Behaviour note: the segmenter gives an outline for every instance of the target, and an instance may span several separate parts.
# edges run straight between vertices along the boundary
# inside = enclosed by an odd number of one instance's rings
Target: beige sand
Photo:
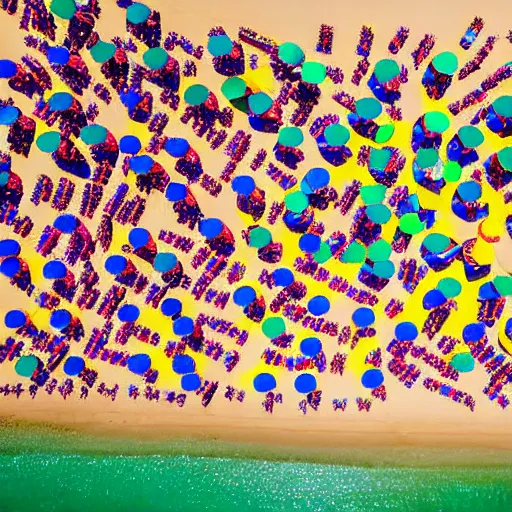
[[[488,449],[477,454],[480,461],[497,457],[491,449],[501,450],[504,461],[510,459],[512,416],[487,400],[481,393],[487,378],[481,367],[461,378],[460,387],[478,399],[476,413],[428,392],[418,383],[413,390],[407,390],[391,377],[387,379],[388,399],[386,403],[375,402],[370,413],[356,411],[354,398],[362,393],[357,377],[349,372],[341,379],[330,375],[321,376],[324,399],[320,411],[302,415],[297,408],[298,396],[293,390],[293,376],[285,374],[279,387],[285,397],[285,403],[277,407],[271,417],[259,405],[261,398],[250,392],[243,404],[227,401],[222,396],[225,384],[248,388],[251,368],[267,344],[256,327],[243,351],[241,363],[229,378],[213,363],[208,366],[208,378],[221,380],[221,388],[209,407],[204,410],[192,394],[183,409],[166,403],[132,402],[126,396],[125,387],[115,404],[93,392],[86,402],[71,397],[65,403],[57,393],[50,397],[42,392],[33,402],[26,394],[18,401],[12,397],[0,398],[0,418],[52,423],[69,426],[95,434],[160,439],[187,437],[335,450],[341,447],[393,447],[397,446]],[[161,11],[164,33],[172,30],[185,35],[196,44],[205,43],[208,29],[221,24],[233,36],[239,26],[249,26],[281,41],[291,40],[310,50],[314,49],[320,23],[335,25],[334,56],[322,60],[342,65],[348,80],[357,60],[354,51],[361,23],[372,25],[376,35],[372,58],[384,57],[387,44],[400,24],[411,27],[411,36],[405,51],[409,53],[426,32],[437,34],[437,49],[453,49],[474,15],[485,17],[489,33],[507,34],[511,8],[505,0],[493,1],[483,5],[475,0],[465,1],[463,7],[436,0],[423,4],[401,0],[382,2],[353,2],[348,9],[345,2],[330,0],[322,2],[260,0],[256,2],[223,0],[168,1],[148,0],[147,4]],[[23,248],[39,268],[43,260],[27,248],[55,214],[47,204],[36,208],[29,201],[36,175],[42,172],[60,174],[46,156],[34,150],[28,164],[20,157],[13,157],[13,169],[23,176],[26,191],[20,209],[35,221],[34,236]],[[17,29],[16,21],[0,12],[2,58],[19,59],[26,51],[20,34],[12,35]],[[152,196],[141,224],[156,233],[162,228],[183,232],[165,210],[165,200]],[[239,232],[245,225],[231,202],[211,200],[197,188],[197,195],[204,212],[228,220],[232,231]],[[124,32],[124,20],[113,0],[102,0],[103,13],[98,28],[104,40]],[[116,98],[110,108],[100,105],[101,113],[98,122],[106,124],[118,138],[132,127]],[[34,313],[38,310],[20,291],[14,291],[1,279],[0,316],[15,306]],[[206,172],[217,177],[227,158],[218,152],[214,154],[194,136],[193,143],[202,156]],[[95,361],[101,379],[110,385],[118,381],[122,386],[134,381],[121,369]],[[343,326],[357,305],[341,297],[329,315]],[[500,40],[500,50],[493,53],[485,69],[492,71],[510,59],[511,44]],[[421,112],[421,102],[408,91],[402,106],[406,118],[415,119]],[[198,77],[217,92],[222,80],[209,71],[207,63],[202,62]],[[241,315],[229,306],[223,313],[201,302],[200,308],[207,313],[238,320]],[[350,407],[344,412],[333,412],[329,402],[334,397],[350,397]],[[11,365],[3,364],[0,368],[0,384],[18,381]],[[472,89],[482,78],[471,78],[453,92],[453,98]],[[170,125],[171,132],[191,136],[191,129],[174,120]],[[30,100],[14,93],[15,102],[27,113],[32,109]],[[511,245],[502,244],[499,265],[511,269],[506,257]],[[254,280],[262,267],[259,261],[251,260],[248,275]],[[83,317],[87,329],[99,324],[96,315],[88,312]],[[177,379],[164,375],[163,389],[177,389]],[[92,259],[96,268],[102,268],[103,254],[95,254]],[[1,98],[9,96],[11,92],[3,81],[0,87]],[[117,185],[113,179],[105,193],[102,205]],[[326,351],[328,361],[337,348],[332,340]],[[2,225],[0,231],[1,238],[11,235],[10,229]],[[45,321],[45,312],[37,312],[36,323]],[[323,164],[320,156],[316,156],[310,167]],[[229,348],[236,347],[224,336],[221,341]],[[167,327],[162,344],[173,335]],[[40,287],[44,281],[39,273],[34,279]],[[197,315],[198,307],[190,300],[188,304]],[[172,160],[162,156],[162,162],[170,167]],[[256,134],[255,139],[262,146],[265,140]],[[86,225],[94,227],[98,215]],[[229,187],[225,187],[222,198],[229,195]],[[380,331],[385,341],[390,331]],[[0,329],[3,338],[8,334],[2,325]],[[95,99],[86,95],[84,104]],[[129,231],[120,229],[123,239]],[[407,91],[415,90],[410,83]]]

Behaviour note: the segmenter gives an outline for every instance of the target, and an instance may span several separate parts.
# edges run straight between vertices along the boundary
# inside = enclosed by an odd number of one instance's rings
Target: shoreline
[[[53,424],[22,421],[0,420],[0,456],[30,454],[51,454],[73,456],[110,457],[188,457],[299,463],[368,468],[459,469],[463,468],[482,469],[497,469],[512,468],[512,449],[499,449],[488,447],[453,447],[424,445],[375,444],[363,448],[353,445],[342,445],[326,447],[317,446],[279,445],[270,443],[239,441],[231,442],[210,437],[173,436],[150,439],[145,435],[105,433],[101,436],[86,429]]]
[[[359,412],[353,407],[340,414],[326,407],[313,414],[304,415],[295,409],[293,401],[284,403],[271,415],[257,409],[259,402],[250,397],[242,404],[219,400],[205,410],[198,400],[190,400],[182,410],[165,402],[133,401],[122,395],[114,403],[94,393],[85,401],[72,396],[65,400],[58,396],[42,394],[33,401],[27,396],[2,398],[0,410],[0,453],[65,453],[70,455],[143,456],[158,455],[163,457],[182,456],[312,463],[354,467],[483,468],[512,467],[512,434],[510,418],[490,402],[482,402],[477,412],[473,413],[456,407],[449,401],[438,401],[427,390],[418,389],[421,401],[408,407],[402,406],[410,400],[408,392],[391,383],[388,407],[377,407],[369,413]]]

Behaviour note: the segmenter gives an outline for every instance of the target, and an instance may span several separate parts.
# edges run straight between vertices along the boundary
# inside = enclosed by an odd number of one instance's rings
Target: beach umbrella
[[[331,146],[338,147],[346,144],[350,138],[350,133],[348,129],[344,126],[336,123],[337,124],[332,124],[326,127],[324,131],[324,136],[327,143]]]
[[[295,127],[291,126],[292,127],[285,127],[280,130],[278,136],[278,144],[288,147],[296,147],[300,145],[304,140],[304,136],[300,128]]]
[[[148,155],[138,155],[130,158],[129,163],[129,168],[137,174],[146,174],[150,171],[154,164],[154,160]]]
[[[380,369],[368,369],[362,376],[361,381],[363,386],[368,389],[374,389],[380,386],[384,382],[384,377]]]
[[[266,393],[272,390],[276,387],[276,380],[274,376],[268,373],[260,373],[254,378],[253,383],[254,389],[258,392]]]
[[[199,231],[202,235],[208,239],[214,238],[221,233],[223,228],[223,224],[221,220],[214,218],[207,218],[209,219],[204,219],[199,222]]]
[[[52,312],[50,319],[50,323],[51,327],[60,331],[64,330],[70,324],[72,319],[72,315],[68,311],[63,309],[59,309]]]
[[[330,174],[326,169],[322,168],[311,168],[306,174],[303,178],[301,182],[301,191],[305,194],[312,194],[318,190],[325,187],[329,184],[330,180]]]
[[[128,263],[128,261],[124,256],[120,255],[112,255],[107,258],[104,266],[106,271],[113,275],[118,275],[122,273],[125,269]]]
[[[294,213],[302,213],[306,209],[307,209],[309,205],[309,201],[308,197],[304,192],[300,191],[297,191],[290,193],[285,196],[285,205],[288,210]]]
[[[7,328],[18,329],[26,324],[27,320],[26,314],[21,310],[12,310],[7,312],[4,318],[4,323]]]
[[[300,345],[300,349],[303,354],[308,357],[314,357],[320,353],[322,349],[322,344],[320,340],[315,337],[310,337],[302,340]]]
[[[60,279],[65,277],[67,273],[67,269],[65,264],[58,260],[53,260],[46,263],[43,268],[43,276],[47,279]]]
[[[159,47],[155,47],[147,50],[143,55],[143,61],[148,68],[152,70],[156,70],[161,69],[166,65],[169,59],[169,55],[163,48]]]
[[[309,253],[315,253],[319,251],[321,243],[321,237],[317,235],[309,233],[301,235],[299,242],[299,248],[302,252]]]
[[[145,5],[138,2],[134,2],[127,8],[126,13],[126,17],[127,21],[133,24],[140,24],[145,22],[149,17],[151,13],[151,9]]]
[[[132,135],[126,135],[121,138],[119,144],[119,148],[122,153],[133,154],[137,154],[143,146],[140,141],[136,136]]]
[[[447,277],[441,279],[437,285],[437,289],[447,298],[453,298],[458,296],[462,291],[462,286],[460,282],[453,278]]]
[[[186,185],[174,182],[170,182],[166,190],[165,196],[167,200],[173,202],[180,201],[186,198],[187,194],[187,189]]]
[[[352,316],[352,320],[357,327],[363,328],[368,326],[372,324],[375,320],[375,314],[371,308],[361,307],[354,311]]]
[[[175,298],[167,298],[162,302],[161,307],[161,311],[163,315],[171,317],[181,312],[182,308],[182,302]]]
[[[236,177],[232,182],[232,190],[237,193],[245,196],[249,195],[255,190],[256,186],[254,179],[250,176],[241,175]]]
[[[127,362],[128,369],[133,373],[139,375],[143,375],[150,368],[151,364],[151,360],[149,355],[145,354],[137,354],[130,357]]]
[[[433,309],[433,308],[441,305],[446,302],[446,298],[441,291],[437,289],[429,290],[425,295],[423,299],[423,308],[427,310]]]
[[[262,331],[265,336],[271,339],[275,338],[279,336],[285,332],[286,328],[284,320],[280,317],[270,317],[265,320],[262,325]]]
[[[133,228],[130,232],[128,236],[128,240],[131,246],[136,250],[146,246],[151,238],[149,231],[143,228]]]
[[[416,339],[418,335],[418,330],[415,324],[411,322],[402,322],[396,326],[395,331],[395,336],[397,340],[402,341],[412,341]]]
[[[140,314],[140,310],[137,306],[130,304],[125,304],[119,309],[118,313],[118,317],[120,321],[125,322],[135,322],[139,318]]]
[[[68,214],[64,214],[57,217],[54,222],[53,225],[54,228],[66,234],[70,234],[74,232],[78,225],[78,219],[74,215]]]
[[[15,366],[15,370],[18,375],[24,377],[31,377],[37,368],[39,361],[37,357],[33,355],[28,355],[20,357]]]
[[[184,375],[181,379],[181,386],[183,390],[188,391],[194,391],[198,389],[201,385],[201,381],[200,377],[196,374],[192,373],[194,374],[190,374]]]
[[[471,342],[477,342],[481,340],[485,335],[485,327],[483,323],[479,322],[480,323],[473,323],[466,325],[463,329],[462,333],[463,339],[466,343]]]
[[[272,241],[272,237],[271,233],[268,229],[261,227],[256,227],[250,231],[249,238],[249,246],[257,248],[261,248],[266,246]]]
[[[311,374],[305,373],[300,375],[295,379],[294,386],[297,392],[305,394],[312,392],[316,389],[317,385],[316,378]]]
[[[203,104],[208,98],[210,94],[209,90],[205,86],[201,84],[194,84],[187,88],[187,89],[184,93],[184,98],[185,102],[192,106],[198,106]]]
[[[322,315],[326,313],[330,310],[330,303],[328,299],[322,295],[313,297],[307,304],[308,311],[312,314],[316,316]]]
[[[194,322],[192,318],[188,317],[180,317],[173,322],[173,333],[178,336],[187,336],[193,333],[194,329]]]
[[[257,296],[255,291],[252,287],[248,286],[244,286],[239,288],[234,292],[233,296],[233,300],[236,305],[243,307],[245,307],[252,303],[256,298]]]
[[[207,48],[210,54],[214,57],[219,57],[225,55],[229,55],[233,48],[233,43],[229,37],[224,34],[219,35],[214,35],[210,37],[208,43]]]
[[[171,253],[158,253],[155,258],[153,267],[156,271],[161,273],[165,273],[171,270],[177,266],[178,260],[175,254]]]
[[[16,74],[17,72],[17,68],[16,63],[10,60],[5,59],[1,59],[3,60],[0,60],[0,78],[4,78],[5,79],[10,78]]]
[[[99,40],[94,46],[90,48],[90,52],[92,57],[95,62],[102,64],[106,62],[112,58],[115,54],[117,49],[115,45],[111,43]]]
[[[92,124],[83,127],[80,131],[80,137],[85,144],[89,145],[93,145],[100,144],[106,141],[108,133],[108,130],[104,127],[100,125],[96,124]]]
[[[168,154],[176,158],[180,158],[186,155],[190,148],[190,144],[186,139],[182,138],[168,138],[164,144],[164,148]]]
[[[0,267],[0,272],[8,277],[13,277],[20,271],[21,265],[19,259],[16,257],[9,257],[1,262]]]
[[[7,239],[0,241],[0,257],[18,256],[21,250],[20,244],[16,240],[10,239]]]
[[[73,96],[66,92],[56,92],[49,98],[48,103],[49,107],[51,111],[63,111],[69,109],[73,103]]]
[[[69,376],[78,376],[82,372],[85,367],[85,362],[83,358],[76,356],[71,356],[65,361],[64,366],[64,372]]]
[[[195,361],[191,356],[183,354],[179,354],[174,357],[172,363],[172,367],[173,371],[179,374],[184,374],[193,373],[195,370]]]
[[[276,286],[282,286],[284,287],[289,285],[294,282],[294,275],[292,271],[287,268],[282,267],[277,269],[272,272],[272,277]]]
[[[456,354],[451,358],[450,364],[453,368],[462,373],[470,372],[474,370],[475,365],[475,361],[470,352],[465,352],[467,353],[462,353]]]

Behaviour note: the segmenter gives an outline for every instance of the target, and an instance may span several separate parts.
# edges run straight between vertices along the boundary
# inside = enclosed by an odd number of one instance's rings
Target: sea
[[[420,511],[445,512],[512,511],[512,475],[509,469],[451,469],[365,468],[299,463],[272,462],[223,458],[140,456],[97,456],[44,454],[0,455],[0,511],[5,512],[27,512],[44,511],[81,512],[106,511],[110,512],[149,511],[199,512],[206,511],[232,512],[253,511]]]
[[[97,443],[98,453],[94,453],[95,446],[81,436],[50,436],[21,429],[0,429],[0,512],[103,512],[155,512],[166,511],[177,512],[336,511],[359,512],[369,511],[474,512],[512,511],[512,470],[508,467],[404,467],[380,466],[374,467],[271,460],[256,460],[258,452],[233,451],[233,457],[201,456],[202,444],[191,441],[182,447],[185,454],[180,454],[178,444],[164,455],[149,454],[131,455],[115,454],[130,441],[120,439],[114,446]],[[131,453],[143,453],[144,449],[126,450]]]

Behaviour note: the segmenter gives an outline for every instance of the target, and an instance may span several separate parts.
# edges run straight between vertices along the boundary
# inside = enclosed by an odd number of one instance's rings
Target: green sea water
[[[302,457],[329,460],[325,454],[311,454],[299,449],[289,452],[248,445],[232,445],[196,440],[180,440],[144,443],[132,439],[94,438],[75,432],[21,425],[4,425],[0,424],[0,512],[56,511],[61,512],[150,512],[169,511],[173,512],[332,511],[364,512],[371,511],[479,512],[512,511],[512,472],[510,464],[499,456],[489,467],[477,467],[463,454],[450,454],[454,463],[459,461],[459,467],[434,466],[442,452],[416,451],[406,448],[401,452],[389,450],[367,459],[354,450],[335,454],[337,464],[303,462]],[[358,461],[369,466],[358,468]],[[287,463],[291,456],[299,458]]]
[[[150,456],[142,457],[109,456],[103,457],[39,454],[0,456],[0,508],[2,512],[56,511],[69,512],[106,511],[110,512],[149,511],[199,512],[204,511],[238,512],[245,511],[378,511],[385,510],[408,511],[484,511],[512,511],[512,478],[508,470],[481,470],[377,469],[295,463],[288,463],[181,456],[171,457]]]

